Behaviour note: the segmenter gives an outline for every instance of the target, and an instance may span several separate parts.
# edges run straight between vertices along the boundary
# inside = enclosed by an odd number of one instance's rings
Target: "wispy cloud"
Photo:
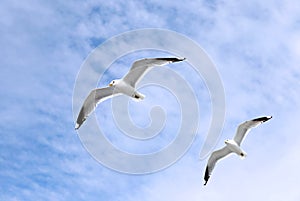
[[[26,2],[2,1],[0,25],[1,65],[0,81],[1,110],[0,135],[0,200],[156,200],[197,200],[201,199],[218,200],[233,194],[239,195],[229,199],[260,200],[295,200],[299,198],[298,189],[299,185],[297,151],[300,143],[297,124],[300,118],[299,113],[300,75],[298,66],[300,57],[299,18],[300,8],[296,1],[254,1],[248,2],[226,1],[183,1],[173,2],[145,1],[111,2],[107,1],[45,2],[31,0]],[[106,168],[93,159],[85,149],[74,131],[72,107],[72,96],[74,83],[80,66],[91,50],[110,37],[133,29],[150,27],[171,29],[186,35],[202,45],[216,64],[223,82],[226,93],[226,120],[222,137],[218,147],[222,147],[223,139],[232,137],[237,125],[243,121],[261,115],[274,115],[273,120],[250,132],[243,146],[248,154],[246,160],[241,161],[233,156],[221,162],[216,168],[208,186],[203,189],[202,184],[205,161],[199,161],[198,156],[206,128],[202,124],[198,135],[188,153],[177,163],[165,170],[154,174],[135,176],[118,173]],[[156,146],[152,146],[145,141],[143,146],[124,137],[109,136],[115,143],[130,151],[146,152],[144,148],[152,150],[163,147],[174,134],[175,126],[168,125],[166,135],[155,139]],[[200,105],[200,119],[209,125],[209,95],[203,82],[192,76],[193,70],[183,70],[179,64],[173,68],[186,79],[191,78],[190,83],[201,84],[201,90],[195,86],[196,97],[205,103]],[[107,76],[98,85],[102,86],[115,77],[124,75],[134,59],[139,57],[138,52],[117,61],[107,72]],[[112,116],[101,117],[102,112],[109,112],[110,101],[103,103],[97,110],[99,124],[110,130],[117,129],[111,121]],[[151,89],[146,91],[149,100],[155,101]],[[148,109],[152,103],[145,102],[141,110]],[[150,119],[134,120],[142,125]],[[174,106],[169,108],[172,113],[177,101],[171,101]],[[139,55],[156,55],[148,52]]]

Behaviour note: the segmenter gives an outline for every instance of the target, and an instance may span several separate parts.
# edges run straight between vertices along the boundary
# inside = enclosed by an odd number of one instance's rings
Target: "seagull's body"
[[[205,182],[204,185],[206,185],[214,168],[215,165],[218,161],[219,160],[232,153],[235,153],[243,158],[247,156],[246,152],[241,149],[240,145],[246,135],[251,129],[252,128],[256,127],[264,122],[268,121],[273,117],[271,116],[264,116],[266,117],[262,117],[250,120],[240,124],[236,132],[236,134],[233,140],[225,140],[226,145],[222,148],[213,152],[210,156],[206,167],[204,178]]]
[[[97,105],[98,104],[103,101],[114,96],[123,94],[131,97],[137,100],[142,100],[146,96],[136,91],[136,85],[145,74],[155,66],[162,66],[170,63],[179,62],[185,60],[185,58],[147,58],[145,59],[138,60],[134,62],[130,70],[122,79],[116,80],[111,81],[108,87],[99,88],[92,90],[85,100],[82,107],[80,111],[76,122],[75,129],[79,128],[90,114],[94,111]]]

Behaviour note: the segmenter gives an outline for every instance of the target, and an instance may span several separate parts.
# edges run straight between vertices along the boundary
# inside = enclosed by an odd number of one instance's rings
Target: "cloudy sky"
[[[0,200],[117,200],[128,201],[143,200],[147,201],[180,200],[253,200],[292,201],[300,199],[299,149],[300,145],[300,137],[298,129],[300,101],[300,4],[296,1],[259,1],[255,0],[242,3],[238,1],[150,1],[85,1],[77,0],[72,2],[27,0],[22,2],[5,0],[1,3],[0,34],[1,55],[0,92],[1,97],[0,148]],[[207,186],[203,188],[203,177],[206,160],[200,160],[199,156],[209,125],[212,115],[210,95],[204,80],[194,74],[188,63],[172,64],[174,71],[181,75],[190,86],[196,98],[200,112],[196,136],[190,148],[178,161],[167,168],[154,173],[137,175],[121,173],[102,165],[88,152],[74,128],[73,105],[74,88],[77,82],[77,77],[85,61],[94,49],[114,36],[130,31],[144,28],[156,28],[167,29],[183,35],[201,46],[215,65],[223,84],[226,103],[226,110],[223,130],[218,139],[217,148],[222,147],[225,139],[232,138],[239,123],[252,118],[264,115],[272,115],[273,119],[253,130],[242,145],[248,156],[244,161],[233,155],[217,165]],[[165,127],[152,140],[134,140],[123,134],[114,121],[111,106],[112,101],[103,102],[95,112],[97,121],[109,141],[122,151],[140,154],[158,151],[175,140],[181,113],[178,109],[178,103],[171,92],[161,87],[145,88],[140,89],[147,96],[143,103],[128,102],[128,109],[136,125],[143,128],[149,124],[149,112],[145,115],[141,111],[150,111],[153,106],[160,105],[165,111]],[[137,52],[121,57],[109,67],[97,85],[104,86],[112,79],[122,77],[127,71],[133,60],[147,56],[170,56],[165,52],[151,50]]]

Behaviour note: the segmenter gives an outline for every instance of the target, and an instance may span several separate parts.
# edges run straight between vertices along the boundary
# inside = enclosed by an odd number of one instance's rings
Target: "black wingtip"
[[[162,60],[169,61],[173,63],[175,62],[179,62],[184,60],[187,58],[179,58],[173,57],[175,58],[155,58],[158,60]]]
[[[75,130],[78,130],[82,125],[85,121],[87,117],[86,117],[84,113],[85,113],[85,107],[83,106],[80,111],[76,121],[75,128]]]
[[[206,167],[204,178],[205,181],[204,186],[206,185],[210,177],[208,167]]]
[[[80,126],[77,122],[76,124],[75,126],[75,130],[78,130],[79,129],[81,125]]]
[[[77,119],[75,127],[75,130],[77,130],[81,127],[84,122],[85,122],[86,118],[85,118],[81,120],[79,119]]]
[[[273,117],[271,116],[267,116],[263,117],[260,117],[252,120],[255,121],[265,122],[271,119]]]
[[[75,129],[76,130],[78,130],[83,124],[85,122],[86,118],[84,118],[84,119],[80,121],[80,120],[76,122]]]

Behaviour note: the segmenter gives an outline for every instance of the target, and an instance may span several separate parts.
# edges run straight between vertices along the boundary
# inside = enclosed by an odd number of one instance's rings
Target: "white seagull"
[[[256,127],[264,122],[268,121],[273,117],[271,116],[266,116],[247,121],[239,125],[238,130],[237,128],[236,134],[233,140],[225,140],[226,145],[222,148],[218,150],[213,152],[209,158],[206,168],[204,178],[205,182],[204,185],[206,185],[210,177],[215,165],[217,161],[228,155],[232,153],[235,153],[243,158],[247,156],[246,152],[241,149],[240,145],[246,135],[251,129],[252,128]]]
[[[146,58],[144,59],[138,60],[133,63],[131,68],[127,74],[121,79],[111,81],[108,87],[94,89],[90,93],[85,100],[82,107],[80,111],[76,122],[75,129],[79,128],[90,114],[94,111],[97,105],[101,102],[113,96],[118,95],[124,94],[129,96],[137,100],[142,100],[146,96],[136,91],[135,86],[146,73],[155,66],[162,66],[170,63],[179,62],[185,60],[185,58]]]

